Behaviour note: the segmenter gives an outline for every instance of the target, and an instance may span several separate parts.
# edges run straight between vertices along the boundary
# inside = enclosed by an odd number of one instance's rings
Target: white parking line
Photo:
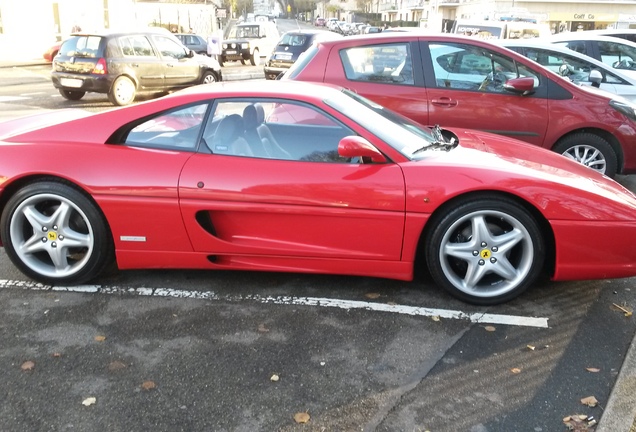
[[[19,289],[64,292],[115,294],[119,295],[126,294],[144,296],[165,297],[231,301],[231,302],[250,301],[269,304],[315,306],[337,308],[349,310],[356,309],[416,316],[436,317],[450,319],[467,320],[471,322],[543,328],[548,328],[548,318],[481,313],[466,313],[461,311],[361,301],[312,297],[240,295],[221,296],[211,291],[193,291],[168,288],[138,288],[112,287],[97,285],[84,285],[68,287],[50,286],[28,281],[6,280],[0,279],[0,289]]]

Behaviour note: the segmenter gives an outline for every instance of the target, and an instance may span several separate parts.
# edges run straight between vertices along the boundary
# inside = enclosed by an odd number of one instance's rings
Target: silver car
[[[540,64],[546,68],[560,75],[568,78],[576,84],[598,87],[602,90],[622,96],[631,101],[636,101],[636,77],[614,68],[595,59],[563,47],[546,42],[539,39],[505,39],[494,42],[521,54]]]

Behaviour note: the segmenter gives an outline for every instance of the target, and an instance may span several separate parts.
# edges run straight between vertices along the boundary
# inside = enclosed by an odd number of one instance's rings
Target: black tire
[[[251,55],[250,58],[250,63],[252,66],[256,66],[260,65],[260,59],[261,61],[260,54],[260,53],[258,49],[255,49]]]
[[[81,91],[73,91],[69,90],[59,89],[59,93],[60,93],[62,97],[68,100],[75,101],[82,99],[86,93],[87,92]]]
[[[224,66],[224,62],[222,58],[220,57],[219,56],[218,61],[219,65],[222,67]]]
[[[217,77],[216,76],[213,72],[208,71],[203,74],[201,81],[201,84],[208,84],[213,83],[218,81]]]
[[[242,65],[246,65],[246,60],[244,59],[240,59],[240,61]]]
[[[96,277],[113,262],[114,252],[112,237],[104,217],[92,201],[81,192],[63,183],[48,181],[30,183],[21,189],[8,200],[0,219],[0,232],[6,253],[17,268],[29,277],[44,284],[57,285],[80,284]]]
[[[606,139],[594,134],[581,132],[566,137],[557,142],[552,150],[606,175],[612,179],[616,174],[618,167],[618,159],[616,153]]]
[[[108,97],[111,103],[118,106],[123,106],[131,104],[134,100],[136,96],[136,87],[134,82],[126,76],[119,76],[113,83],[108,95]]]
[[[506,198],[489,195],[482,195],[465,199],[448,207],[446,212],[438,215],[427,223],[434,228],[427,235],[425,241],[425,254],[430,273],[434,281],[456,298],[476,305],[494,305],[508,301],[518,296],[530,286],[540,274],[545,260],[545,243],[537,222],[528,211],[514,201]]]

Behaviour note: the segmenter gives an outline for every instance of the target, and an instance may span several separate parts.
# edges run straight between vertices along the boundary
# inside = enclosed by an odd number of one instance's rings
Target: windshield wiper
[[[420,152],[427,150],[440,150],[449,151],[457,146],[457,141],[453,137],[448,142],[442,133],[442,130],[439,125],[435,125],[431,130],[433,137],[435,141],[412,152],[412,156]]]

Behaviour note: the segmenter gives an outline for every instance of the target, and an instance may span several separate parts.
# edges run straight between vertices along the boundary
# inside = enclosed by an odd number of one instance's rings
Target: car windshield
[[[246,25],[244,26],[236,26],[231,29],[229,35],[230,38],[259,38],[259,25]]]
[[[98,36],[75,36],[65,41],[60,48],[60,55],[72,57],[87,57],[91,58],[100,57],[99,48],[102,37]]]
[[[308,38],[306,35],[298,34],[290,34],[288,33],[283,35],[278,45],[285,46],[304,46]]]
[[[362,125],[385,142],[410,159],[417,159],[426,157],[427,152],[416,151],[431,146],[438,141],[432,133],[430,128],[425,127],[401,115],[371,101],[349,90],[343,89],[342,94],[348,96],[343,98],[333,98],[325,100],[326,104],[338,110],[357,123]]]

